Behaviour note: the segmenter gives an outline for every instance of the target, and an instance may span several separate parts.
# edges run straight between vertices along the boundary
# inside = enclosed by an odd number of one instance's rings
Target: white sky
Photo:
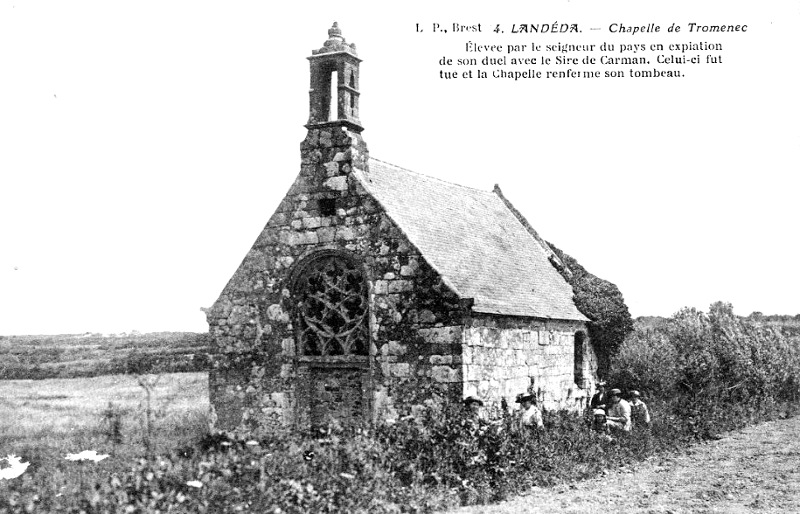
[[[297,174],[308,109],[308,54],[324,42],[332,21],[337,20],[347,41],[356,43],[361,59],[361,116],[371,156],[429,175],[489,191],[496,182],[542,236],[579,260],[590,272],[618,284],[633,315],[670,315],[685,305],[706,309],[715,300],[732,302],[737,313],[800,314],[800,246],[796,232],[800,135],[799,76],[796,63],[800,6],[797,2],[571,1],[525,2],[306,2],[302,3],[145,1],[129,2],[34,2],[1,0],[0,17],[0,334],[104,332],[208,329],[201,308],[211,306]],[[480,43],[721,42],[725,47],[721,66],[695,65],[683,79],[477,81],[438,79],[438,59],[445,55],[459,57],[467,39]],[[583,35],[430,34],[429,24],[553,23],[580,23]],[[633,36],[607,33],[609,23],[684,25],[693,22],[708,24],[748,23],[747,34]],[[427,31],[417,35],[415,22]]]

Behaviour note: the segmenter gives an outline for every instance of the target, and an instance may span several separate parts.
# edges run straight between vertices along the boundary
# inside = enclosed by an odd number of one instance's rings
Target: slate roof
[[[474,312],[556,319],[588,321],[574,305],[572,288],[549,261],[552,251],[527,224],[497,192],[483,191],[439,180],[370,158],[368,173],[354,172],[357,177],[446,283],[460,298],[474,298]]]

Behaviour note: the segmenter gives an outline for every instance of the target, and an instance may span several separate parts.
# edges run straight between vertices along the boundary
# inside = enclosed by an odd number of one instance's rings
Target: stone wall
[[[550,409],[575,409],[584,408],[587,394],[594,388],[597,366],[597,360],[587,337],[578,346],[583,349],[583,365],[579,373],[575,371],[575,340],[577,331],[588,332],[584,323],[576,321],[557,321],[528,318],[477,315],[468,322],[463,334],[464,396],[476,395],[490,403],[499,403],[502,397],[513,407],[517,394],[525,392],[536,393],[540,406]]]
[[[285,422],[305,425],[314,414],[307,408],[310,401],[340,401],[342,410],[362,409],[365,415],[378,416],[392,415],[391,387],[406,379],[427,378],[456,395],[461,394],[460,328],[465,308],[351,172],[357,169],[367,172],[367,149],[360,135],[335,124],[329,127],[311,128],[301,146],[302,164],[300,175],[207,315],[216,355],[210,379],[211,399],[221,428],[232,428],[242,424],[253,426]],[[321,252],[340,252],[359,262],[368,281],[371,344],[367,357],[308,357],[299,355],[294,330],[294,304],[291,288],[293,274],[308,259]],[[364,397],[356,400],[346,397],[356,391],[354,369],[363,374]],[[325,397],[320,400],[320,388],[309,384],[309,377],[331,378]],[[340,386],[351,392],[341,394]]]

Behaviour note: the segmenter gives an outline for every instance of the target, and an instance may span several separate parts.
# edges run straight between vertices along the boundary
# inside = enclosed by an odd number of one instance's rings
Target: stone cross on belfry
[[[334,38],[342,41],[343,42],[345,41],[343,37],[342,36],[341,29],[339,29],[338,24],[338,23],[334,21],[332,26],[328,31],[329,39],[334,39]]]

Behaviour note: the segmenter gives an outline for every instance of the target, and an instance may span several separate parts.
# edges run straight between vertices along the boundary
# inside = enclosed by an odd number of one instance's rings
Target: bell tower
[[[312,51],[312,55],[308,57],[310,64],[310,107],[307,128],[322,128],[328,126],[343,126],[357,134],[363,130],[359,117],[359,64],[362,60],[357,57],[355,44],[346,42],[336,21],[328,31],[329,38],[320,49]]]
[[[346,43],[336,21],[328,31],[328,39],[320,49],[314,50],[308,58],[310,65],[309,118],[305,126],[308,130],[305,140],[301,144],[301,150],[303,185],[297,187],[305,193],[313,193],[313,198],[319,205],[320,214],[324,216],[332,215],[340,207],[347,203],[344,198],[355,194],[357,187],[355,182],[349,181],[349,175],[354,171],[368,172],[368,148],[361,135],[363,129],[359,117],[359,67],[361,60],[357,57],[354,43]]]

